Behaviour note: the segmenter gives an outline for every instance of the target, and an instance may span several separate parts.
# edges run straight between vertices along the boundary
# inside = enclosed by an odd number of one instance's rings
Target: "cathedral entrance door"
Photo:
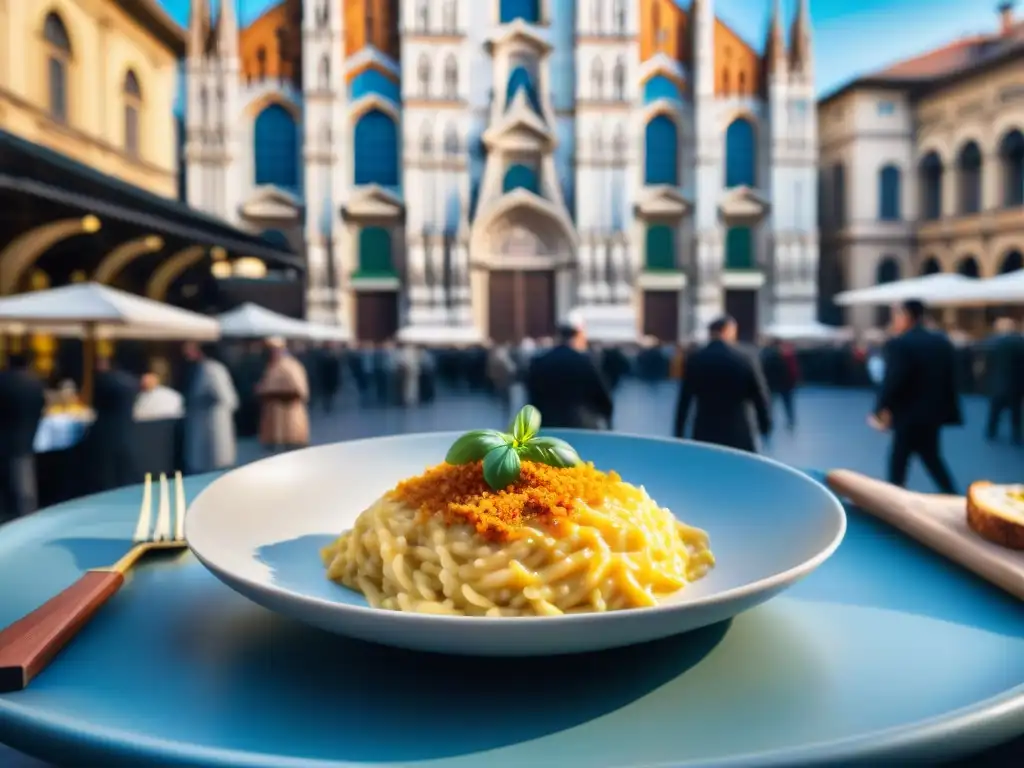
[[[495,343],[517,343],[527,337],[535,339],[553,335],[555,328],[555,274],[553,270],[510,270],[501,269],[491,271],[489,277],[489,336]]]

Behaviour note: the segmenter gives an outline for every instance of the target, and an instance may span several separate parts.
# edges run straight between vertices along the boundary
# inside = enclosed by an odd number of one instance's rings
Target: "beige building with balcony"
[[[1024,22],[1014,19],[1011,4],[1004,6],[995,32],[964,38],[850,83],[818,102],[821,167],[819,181],[821,244],[821,284],[825,319],[841,320],[841,314],[828,299],[839,291],[931,272],[956,272],[978,278],[1024,268]],[[851,310],[847,321],[862,327],[876,320],[876,312],[867,308]]]

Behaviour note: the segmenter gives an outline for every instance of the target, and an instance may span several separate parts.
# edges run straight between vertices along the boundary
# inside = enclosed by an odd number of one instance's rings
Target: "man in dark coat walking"
[[[892,429],[893,435],[889,466],[889,481],[898,486],[905,486],[909,458],[916,453],[935,483],[943,493],[956,494],[954,482],[941,455],[940,432],[943,427],[962,424],[957,386],[956,355],[954,346],[943,332],[927,328],[924,323],[925,307],[921,301],[911,300],[894,309],[892,324],[895,335],[885,346],[885,376],[869,424],[878,429]]]
[[[676,411],[674,435],[682,438],[691,406],[696,403],[692,436],[694,440],[755,452],[759,449],[759,435],[767,438],[772,428],[769,392],[758,360],[736,348],[737,326],[732,317],[724,317],[711,323],[708,328],[710,340],[707,345],[690,356],[685,367]]]
[[[989,403],[986,437],[990,441],[995,440],[1003,413],[1009,413],[1012,440],[1016,444],[1022,444],[1022,402],[1024,398],[1024,337],[1019,333],[1013,320],[1009,318],[999,318],[995,324],[995,335],[988,341],[986,359],[986,375]]]
[[[44,387],[41,381],[28,370],[28,359],[17,353],[8,356],[8,368],[0,372],[0,524],[35,511],[38,499],[33,445],[45,404]]]
[[[526,386],[528,401],[541,411],[544,426],[589,429],[610,429],[613,409],[613,402],[605,382],[592,357],[587,351],[587,342],[582,322],[568,322],[559,327],[559,343],[553,348],[533,358],[527,371]]]

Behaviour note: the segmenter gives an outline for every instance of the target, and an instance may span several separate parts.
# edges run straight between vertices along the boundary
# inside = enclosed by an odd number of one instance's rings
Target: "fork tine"
[[[170,511],[170,496],[166,474],[161,473],[159,477],[159,490],[158,511],[156,524],[153,534],[153,541],[163,541],[171,538],[172,534]]]
[[[146,473],[144,479],[143,496],[138,517],[137,526],[133,538],[133,542],[141,542],[150,540],[150,533],[152,510],[152,477],[150,473]]]
[[[174,510],[175,526],[175,532],[174,537],[176,540],[183,541],[185,537],[184,532],[184,527],[186,508],[187,507],[183,485],[182,473],[178,470],[175,474],[175,506]]]

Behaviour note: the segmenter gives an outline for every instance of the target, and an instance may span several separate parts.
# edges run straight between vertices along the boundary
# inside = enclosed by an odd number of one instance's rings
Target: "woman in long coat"
[[[183,422],[183,457],[186,470],[191,473],[204,473],[233,466],[236,461],[236,440],[234,414],[239,406],[239,399],[230,374],[224,364],[208,357],[197,344],[187,343],[184,350],[185,357],[192,363],[192,369],[184,393],[185,416]]]
[[[287,352],[283,340],[269,339],[267,343],[270,350],[270,361],[255,391],[261,400],[261,411],[259,435],[261,444],[274,449],[291,448],[309,445],[309,425],[308,414],[309,386],[305,367]]]

